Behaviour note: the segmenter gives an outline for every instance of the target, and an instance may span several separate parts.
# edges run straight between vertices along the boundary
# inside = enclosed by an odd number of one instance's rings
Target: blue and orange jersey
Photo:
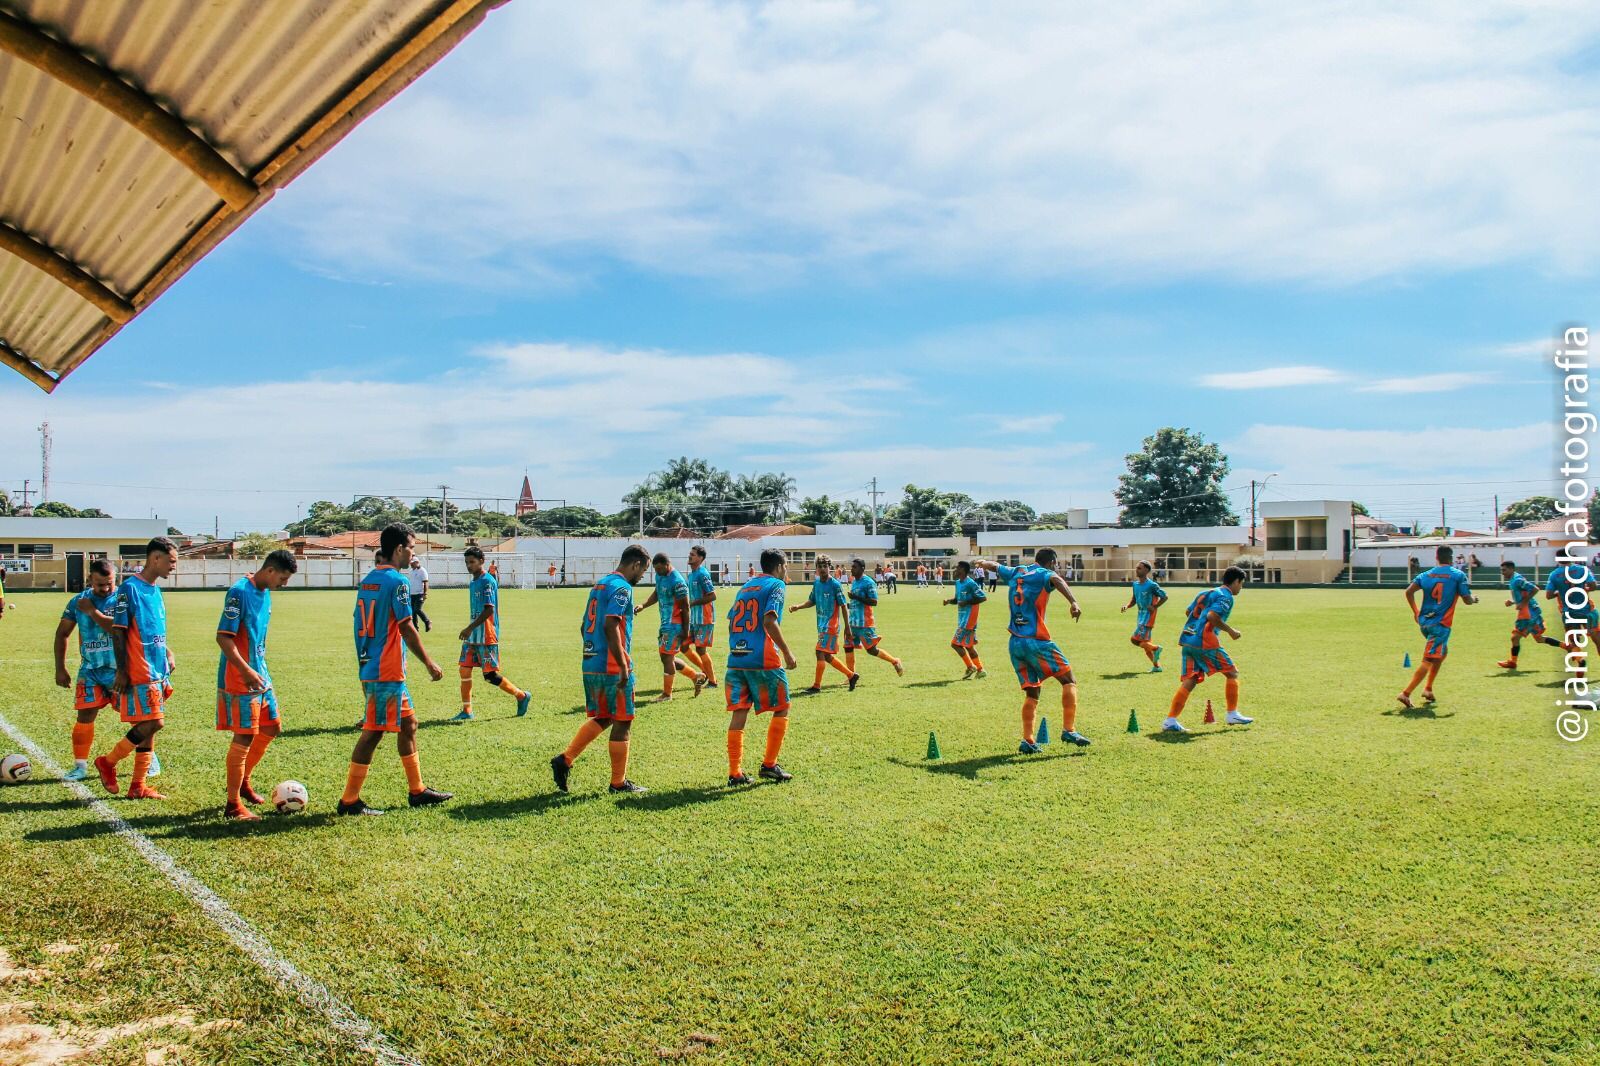
[[[400,632],[400,623],[412,617],[408,578],[393,567],[383,563],[371,571],[360,582],[354,615],[354,631],[360,681],[404,681],[406,674],[406,648]]]
[[[74,622],[77,631],[81,673],[115,671],[115,654],[110,635],[84,609],[90,606],[106,615],[113,615],[117,598],[117,591],[114,587],[107,595],[101,598],[88,589],[70,599],[61,617]]]
[[[1527,620],[1539,612],[1536,597],[1538,586],[1521,573],[1514,573],[1508,586],[1518,620]]]
[[[266,643],[271,611],[271,590],[257,588],[249,576],[241,579],[228,589],[216,633],[231,636],[240,655],[251,668],[271,687],[266,661]],[[218,689],[231,694],[243,694],[251,691],[236,668],[230,663],[226,655],[219,655]]]
[[[115,628],[126,630],[126,659],[129,683],[139,685],[163,682],[169,675],[166,639],[166,615],[161,590],[141,576],[133,574],[118,587],[113,616]]]
[[[1054,571],[1036,564],[1028,564],[1020,567],[998,566],[999,579],[1007,584],[1009,591],[1010,620],[1007,631],[1013,636],[1030,639],[1045,640],[1051,639],[1046,623],[1046,612],[1053,587]]]
[[[1594,575],[1586,566],[1579,564],[1570,564],[1552,569],[1547,581],[1546,590],[1555,593],[1564,611],[1584,610],[1577,594],[1571,598],[1576,607],[1569,607],[1566,601],[1567,591],[1572,588],[1581,588],[1586,591],[1595,588]]]
[[[691,602],[714,594],[714,583],[708,568],[703,564],[690,571],[687,580]],[[694,625],[714,625],[714,603],[708,602],[690,607],[690,622]]]
[[[956,581],[954,595],[958,609],[957,628],[970,630],[976,628],[981,604],[986,601],[986,594],[979,583],[970,577]]]
[[[1165,590],[1152,578],[1134,581],[1132,587],[1132,597],[1141,620],[1147,617],[1153,618],[1157,609],[1157,601],[1166,598]]]
[[[684,626],[688,624],[688,605],[690,597],[688,583],[680,572],[672,569],[665,575],[656,575],[654,580],[661,626],[679,625]]]
[[[781,620],[785,598],[785,584],[775,576],[762,574],[748,580],[738,593],[728,614],[729,628],[729,648],[728,669],[775,669],[784,666],[778,647],[768,637],[764,623],[765,617],[776,616]]]
[[[854,579],[849,586],[848,612],[849,622],[852,629],[871,628],[875,627],[874,608],[878,602],[877,582],[869,575],[864,574],[859,578]]]
[[[847,601],[844,585],[837,577],[831,576],[825,579],[819,578],[814,579],[811,596],[816,612],[817,632],[822,633],[838,633],[840,626],[840,617]]]
[[[1180,636],[1180,645],[1193,648],[1214,649],[1221,646],[1216,632],[1217,626],[1209,619],[1212,612],[1217,615],[1218,623],[1226,623],[1234,606],[1235,598],[1232,592],[1223,585],[1197,595],[1187,610],[1185,625]]]
[[[484,621],[472,627],[465,642],[480,645],[497,645],[499,641],[498,610],[498,581],[494,574],[486,570],[469,583],[469,619],[477,619],[487,607],[489,614]]]
[[[1472,595],[1469,580],[1464,572],[1453,566],[1436,566],[1418,575],[1415,581],[1423,594],[1417,620],[1422,625],[1441,625],[1447,627],[1452,625],[1454,612],[1458,599]]]
[[[589,595],[580,631],[583,639],[583,673],[624,675],[631,673],[631,645],[634,613],[632,587],[621,574],[613,572],[596,583]],[[622,619],[624,659],[618,660],[611,651],[607,635],[607,622],[612,616]]]

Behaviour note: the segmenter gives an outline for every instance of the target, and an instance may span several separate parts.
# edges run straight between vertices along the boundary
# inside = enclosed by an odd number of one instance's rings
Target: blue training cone
[[[1035,743],[1041,745],[1046,744],[1050,742],[1050,735],[1047,718],[1041,717],[1039,724]]]
[[[1409,669],[1412,665],[1408,652],[1404,654],[1403,667]]]

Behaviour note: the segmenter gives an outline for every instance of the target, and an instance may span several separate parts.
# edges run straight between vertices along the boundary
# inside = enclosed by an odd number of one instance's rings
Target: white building
[[[167,535],[168,523],[163,519],[20,517],[0,517],[0,566],[5,567],[7,589],[46,589],[76,591],[83,589],[88,562],[98,558],[109,558],[122,570],[144,563],[147,543],[155,537]]]

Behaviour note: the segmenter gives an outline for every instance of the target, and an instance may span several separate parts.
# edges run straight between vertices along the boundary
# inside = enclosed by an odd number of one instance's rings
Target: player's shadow
[[[360,728],[352,723],[341,725],[317,726],[300,726],[283,729],[280,734],[280,738],[304,738],[340,734],[348,735],[353,738],[361,732]]]
[[[148,836],[171,835],[171,831],[205,820],[219,821],[221,816],[216,809],[182,814],[156,814],[125,817],[126,824]],[[78,842],[113,834],[118,830],[96,817],[88,820],[68,825],[36,829],[24,834],[23,839],[35,842]]]
[[[1402,707],[1389,709],[1382,712],[1383,716],[1397,717],[1416,720],[1434,720],[1451,718],[1455,716],[1455,712],[1439,714],[1433,706],[1424,705],[1412,708],[1406,708]]]
[[[947,679],[914,682],[906,684],[902,687],[911,688],[944,687],[953,684],[959,683],[961,679],[957,678],[945,678]]]
[[[766,782],[757,781],[744,786],[711,785],[650,792],[646,794],[620,798],[617,805],[622,808],[650,811],[665,811],[719,801],[761,788]]]
[[[1118,673],[1103,673],[1099,676],[1104,680],[1125,680],[1148,675],[1150,671],[1144,670],[1142,671],[1126,671]]]
[[[450,806],[445,811],[452,818],[467,821],[492,820],[530,816],[540,816],[595,799],[600,794],[591,792],[579,793],[566,793],[552,791],[522,797]]]
[[[1197,741],[1249,732],[1247,728],[1232,727],[1225,729],[1208,730],[1202,731],[1194,730],[1179,732],[1158,729],[1147,734],[1145,738],[1156,743],[1179,744],[1191,743]]]
[[[980,780],[979,774],[983,771],[1010,765],[1030,765],[1047,763],[1066,758],[1082,757],[1087,754],[1086,750],[1074,747],[1065,750],[1031,755],[1025,755],[1019,752],[1004,752],[961,760],[928,760],[918,761],[892,757],[888,761],[897,765],[937,775],[951,775],[974,781]]]
[[[72,809],[82,809],[83,803],[75,797],[70,796],[51,799],[40,799],[36,801],[26,799],[19,801],[10,799],[9,794],[18,786],[7,786],[8,797],[4,802],[0,802],[0,814],[15,811],[48,811]],[[47,779],[44,783],[56,783],[52,780]]]
[[[335,814],[326,811],[293,815],[263,814],[260,821],[242,822],[228,820],[213,812],[148,835],[166,838],[182,838],[200,840],[215,840],[268,835],[305,830],[327,825],[335,820]]]

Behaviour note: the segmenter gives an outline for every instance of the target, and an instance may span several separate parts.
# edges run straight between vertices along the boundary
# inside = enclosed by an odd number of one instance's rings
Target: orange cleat
[[[150,799],[163,800],[168,798],[146,783],[136,783],[129,786],[126,796],[130,799]]]
[[[224,817],[229,820],[240,821],[262,821],[261,816],[241,804],[235,805],[230,803],[225,806]]]
[[[99,775],[101,781],[107,792],[114,795],[119,792],[119,784],[115,765],[105,756],[99,756],[94,761],[94,766]]]
[[[1502,669],[1513,670],[1517,668],[1517,660],[1513,659],[1509,659],[1498,662],[1497,666]]]
[[[1412,700],[1409,694],[1401,693],[1396,697],[1398,702],[1406,709],[1415,709],[1415,705]]]
[[[262,796],[254,790],[250,781],[247,779],[241,783],[240,795],[242,801],[250,804],[259,805],[265,802]]]

